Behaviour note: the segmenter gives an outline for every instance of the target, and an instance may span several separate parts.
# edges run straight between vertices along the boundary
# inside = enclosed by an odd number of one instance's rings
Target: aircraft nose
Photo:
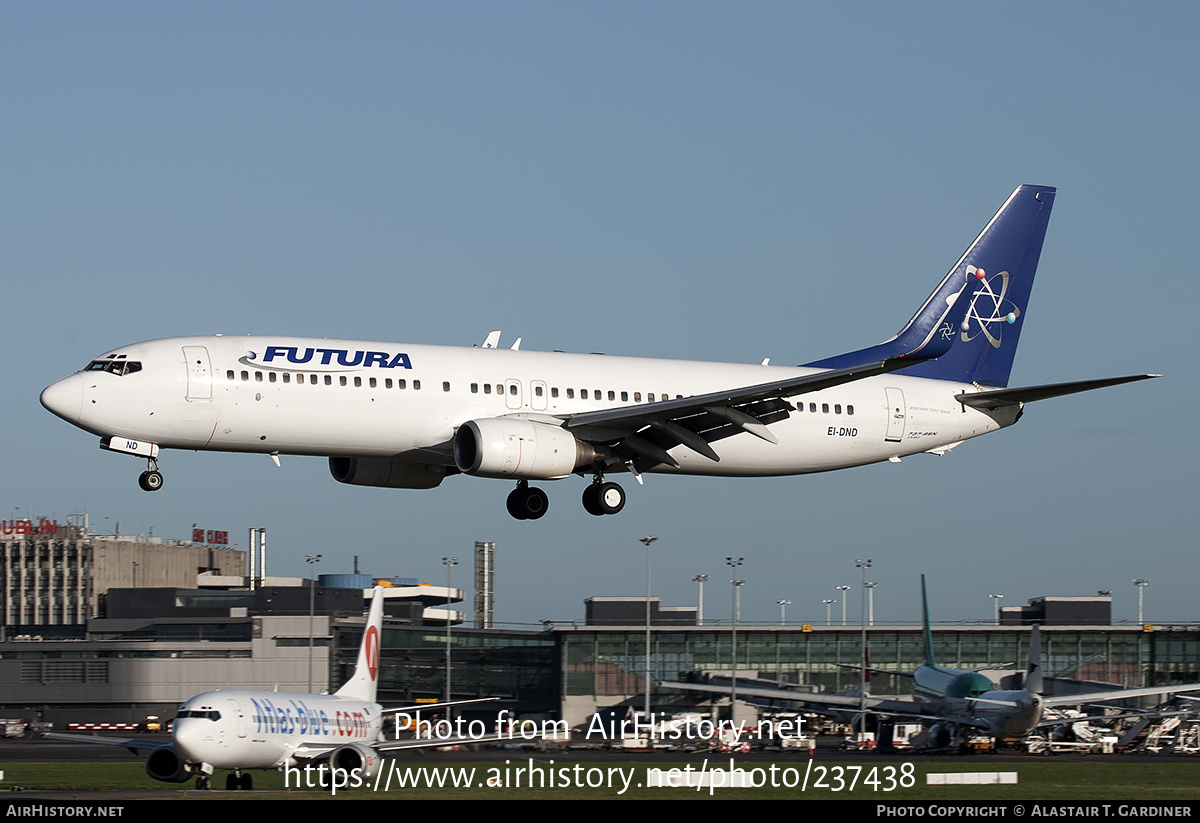
[[[40,402],[48,410],[68,422],[75,423],[80,420],[83,396],[83,378],[78,374],[74,374],[56,382],[44,389],[40,396]]]

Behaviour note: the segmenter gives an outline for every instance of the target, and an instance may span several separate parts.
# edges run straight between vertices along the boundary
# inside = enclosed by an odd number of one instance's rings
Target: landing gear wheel
[[[239,782],[239,789],[248,791],[253,789],[253,785],[252,774],[246,773],[241,775]]]
[[[584,508],[587,513],[597,516],[603,515],[604,513],[600,506],[599,494],[600,484],[596,483],[592,483],[585,487],[582,496],[582,503]]]
[[[225,785],[225,789],[228,791],[236,791],[239,787],[238,776],[231,772],[226,776]]]
[[[163,475],[158,470],[151,470],[142,473],[139,477],[138,483],[142,490],[152,492],[161,489],[164,481]]]
[[[211,778],[207,775],[200,775],[196,781],[196,789],[202,791],[211,789]]]
[[[598,506],[602,514],[617,514],[623,509],[626,499],[625,492],[619,484],[612,482],[606,482],[599,485],[597,494]]]
[[[517,519],[540,519],[548,509],[548,497],[544,491],[535,487],[529,487],[527,481],[520,481],[517,488],[510,493],[506,501],[506,506],[510,515]]]

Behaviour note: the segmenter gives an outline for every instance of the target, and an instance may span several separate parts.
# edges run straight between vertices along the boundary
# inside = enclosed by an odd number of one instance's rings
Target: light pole
[[[868,625],[874,626],[873,605],[873,594],[874,588],[878,586],[878,582],[866,582],[864,585],[867,590],[868,596]]]
[[[859,714],[860,728],[860,735],[865,729],[865,708],[867,672],[865,666],[867,665],[866,602],[867,597],[862,597],[861,602],[861,638],[860,665],[864,668],[860,668],[860,710]],[[867,589],[866,574],[867,569],[872,568],[873,560],[869,558],[865,560],[855,559],[856,567],[860,569],[863,588],[865,594],[871,590]]]
[[[836,586],[835,589],[841,592],[842,607],[842,620],[841,622],[844,627],[847,623],[847,614],[846,616],[847,598],[846,593],[851,587],[847,585]]]
[[[735,722],[736,704],[737,659],[736,652],[737,625],[740,612],[740,588],[745,581],[737,578],[738,569],[744,562],[744,557],[727,557],[726,563],[731,569],[732,576],[731,583],[732,594],[731,647],[731,689],[730,722]]]
[[[446,624],[446,639],[445,662],[446,666],[445,687],[445,704],[451,703],[451,627],[452,621],[451,600],[452,596],[451,585],[451,569],[459,563],[457,557],[443,557],[441,562],[447,567],[447,583],[446,606],[447,613]],[[447,705],[446,710],[446,720],[450,720],[451,707]]]
[[[823,599],[821,602],[826,605],[827,619],[826,625],[829,626],[831,625],[831,608],[832,604],[836,603],[837,601],[833,599]]]
[[[308,671],[308,693],[313,694],[313,673],[314,639],[315,591],[315,564],[320,562],[322,554],[306,555],[305,560],[310,567],[310,603],[309,640]]]
[[[1144,587],[1149,584],[1150,580],[1137,578],[1132,580],[1133,584],[1138,587],[1138,625],[1144,625],[1143,599]]]
[[[786,605],[790,605],[792,601],[788,600],[778,600],[777,603],[780,607],[780,626],[786,625],[785,617],[785,613]]]
[[[709,579],[709,575],[705,574],[700,574],[693,576],[692,581],[698,583],[699,593],[697,619],[697,625],[703,625],[703,593],[704,583]]]
[[[989,598],[993,599],[994,605],[994,622],[999,626],[999,600],[1005,595],[993,593],[988,595]]]
[[[658,538],[654,536],[648,536],[639,539],[646,549],[646,587],[645,620],[645,714],[650,730],[650,740],[653,741],[653,720],[651,714],[651,546]]]

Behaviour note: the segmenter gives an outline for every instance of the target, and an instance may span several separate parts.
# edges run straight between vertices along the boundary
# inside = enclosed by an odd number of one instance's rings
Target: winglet
[[[376,697],[380,655],[382,622],[384,599],[384,588],[376,586],[373,590],[373,596],[354,673],[346,683],[335,693],[339,696],[355,698],[374,703]]]
[[[1040,628],[1039,624],[1034,624],[1031,629],[1029,644],[1029,660],[1025,678],[1024,688],[1029,692],[1040,695],[1044,688],[1041,667],[1041,655]]]

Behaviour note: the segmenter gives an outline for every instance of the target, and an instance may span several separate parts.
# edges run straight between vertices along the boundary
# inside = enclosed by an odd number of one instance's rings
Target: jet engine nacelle
[[[458,428],[454,441],[454,458],[459,470],[468,475],[497,478],[555,479],[570,476],[576,469],[590,465],[596,460],[596,452],[591,446],[578,440],[569,432],[558,426],[517,418],[488,418],[469,421]]]
[[[429,489],[438,486],[445,477],[445,467],[407,461],[394,458],[365,458],[331,457],[329,463],[331,475],[339,482],[354,485],[394,488]]]
[[[929,735],[931,739],[931,745],[936,748],[947,748],[953,743],[953,729],[951,726],[939,723],[929,728]]]
[[[145,767],[147,775],[156,780],[167,782],[180,783],[187,782],[192,776],[186,765],[172,744],[165,744],[153,750],[147,758]]]
[[[329,760],[330,771],[336,781],[345,785],[337,785],[337,788],[354,788],[371,782],[380,770],[381,755],[371,747],[360,743],[353,743],[340,746],[331,753]]]

